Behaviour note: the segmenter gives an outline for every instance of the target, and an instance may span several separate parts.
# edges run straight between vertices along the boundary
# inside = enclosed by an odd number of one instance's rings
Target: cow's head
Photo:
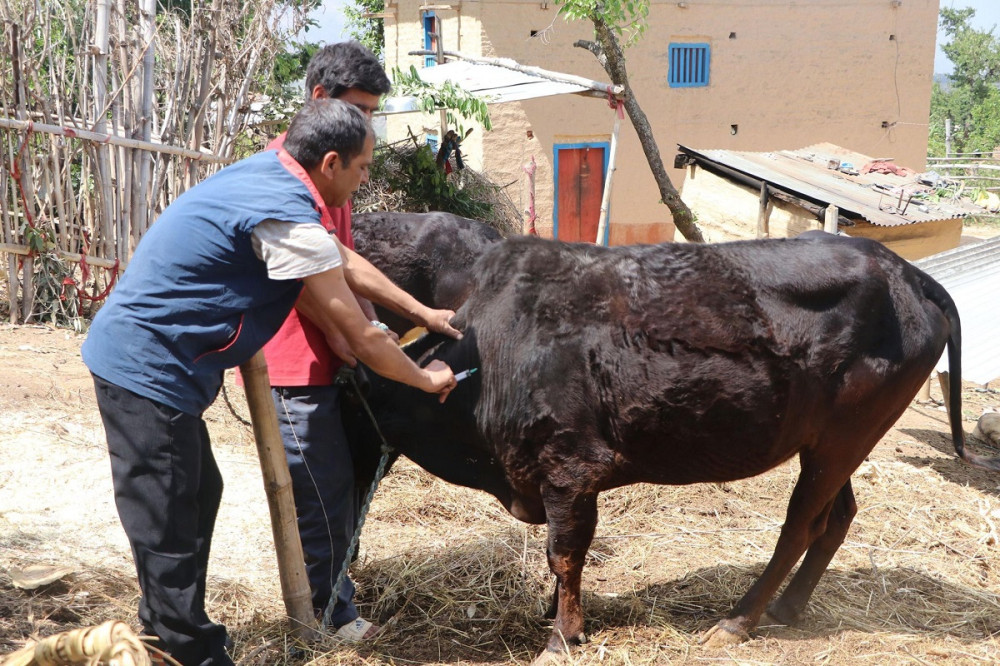
[[[344,425],[349,440],[356,451],[356,477],[359,485],[370,483],[379,460],[382,435],[395,452],[403,454],[433,474],[453,483],[486,490],[508,505],[511,495],[503,473],[492,452],[486,449],[477,426],[477,409],[481,394],[483,372],[476,372],[460,382],[442,405],[437,396],[381,377],[359,363],[360,372],[365,378],[356,381],[361,393],[352,386],[345,388],[341,404]],[[438,334],[428,334],[405,346],[404,351],[422,367],[434,359],[444,360],[455,372],[480,367],[475,331],[467,328],[461,341]]]

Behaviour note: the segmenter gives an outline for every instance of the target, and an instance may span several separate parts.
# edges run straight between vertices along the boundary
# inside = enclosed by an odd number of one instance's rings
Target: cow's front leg
[[[582,493],[578,490],[550,487],[544,488],[542,494],[547,516],[548,534],[547,556],[550,569],[557,579],[556,602],[556,613],[553,631],[546,649],[553,652],[564,652],[569,645],[577,645],[586,641],[581,600],[581,578],[584,561],[593,537],[597,519],[597,493]]]
[[[553,620],[556,618],[558,611],[559,585],[558,579],[556,579],[549,605],[543,616],[545,620]]]

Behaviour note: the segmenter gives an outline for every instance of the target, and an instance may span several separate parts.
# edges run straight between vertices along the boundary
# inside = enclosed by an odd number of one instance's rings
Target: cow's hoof
[[[564,651],[554,651],[546,649],[533,660],[532,666],[565,666],[571,663],[570,658],[568,653]]]
[[[708,648],[718,648],[736,645],[750,639],[749,634],[736,623],[731,620],[722,620],[718,624],[702,634],[699,638],[699,644]]]

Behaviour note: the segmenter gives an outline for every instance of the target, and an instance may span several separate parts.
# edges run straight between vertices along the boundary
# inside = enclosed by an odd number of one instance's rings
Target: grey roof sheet
[[[962,379],[984,384],[1000,378],[1000,237],[989,240],[962,246],[913,262],[917,266],[932,276],[948,290],[957,305],[962,325]],[[948,368],[947,360],[943,357],[937,368],[940,372]]]
[[[828,167],[830,160],[851,163],[858,172],[866,164],[882,157],[874,158],[828,143],[820,143],[806,148],[766,152],[753,152],[722,150],[700,150],[681,146],[681,150],[703,156],[708,159],[774,185],[790,193],[839,207],[842,212],[848,211],[878,226],[897,226],[914,223],[959,218],[986,212],[982,208],[965,200],[922,203],[914,200],[905,205],[911,193],[931,189],[917,182],[917,175],[903,177],[893,174],[870,173],[853,176]]]

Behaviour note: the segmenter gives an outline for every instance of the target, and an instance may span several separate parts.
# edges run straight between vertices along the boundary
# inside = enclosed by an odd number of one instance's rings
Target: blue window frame
[[[702,87],[709,85],[710,73],[710,46],[706,43],[670,43],[669,48],[669,58],[668,81],[670,87]]]
[[[436,50],[437,46],[438,30],[438,24],[436,14],[432,11],[423,13],[424,50]],[[426,55],[424,58],[424,67],[430,67],[436,65],[436,55]]]

